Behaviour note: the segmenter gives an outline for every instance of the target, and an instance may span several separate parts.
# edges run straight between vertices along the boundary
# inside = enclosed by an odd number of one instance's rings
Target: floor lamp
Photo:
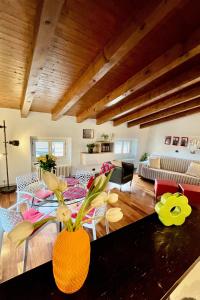
[[[4,142],[5,152],[4,152],[6,163],[6,171],[7,185],[3,187],[0,188],[0,192],[5,193],[11,193],[15,191],[16,190],[16,186],[10,186],[9,178],[8,163],[8,156],[7,145],[9,144],[15,146],[19,146],[19,141],[17,140],[7,141],[6,134],[6,130],[5,119],[3,122],[3,125],[0,125],[0,128],[2,128],[4,132]]]

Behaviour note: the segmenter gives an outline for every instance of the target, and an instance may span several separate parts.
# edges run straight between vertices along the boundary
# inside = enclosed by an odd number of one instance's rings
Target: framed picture
[[[174,136],[172,141],[172,145],[176,146],[180,145],[179,144],[180,137],[178,137]]]
[[[86,139],[93,139],[94,137],[94,130],[92,129],[83,129],[83,138]]]
[[[180,146],[187,147],[188,145],[188,141],[189,141],[188,137],[181,137],[181,139]]]
[[[164,144],[168,145],[172,145],[171,144],[172,137],[170,136],[166,136],[165,139]]]

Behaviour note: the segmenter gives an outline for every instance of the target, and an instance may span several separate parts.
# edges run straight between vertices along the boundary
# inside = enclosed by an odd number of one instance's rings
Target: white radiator
[[[71,167],[66,165],[59,165],[61,166],[56,166],[56,176],[58,176],[69,177],[71,169]]]
[[[58,176],[69,177],[71,172],[71,167],[66,165],[59,165],[61,166],[56,166],[56,173],[55,171],[56,176]],[[41,181],[41,170],[39,166],[37,164],[35,167],[34,165],[33,171],[36,172],[37,172],[38,176],[38,177]]]

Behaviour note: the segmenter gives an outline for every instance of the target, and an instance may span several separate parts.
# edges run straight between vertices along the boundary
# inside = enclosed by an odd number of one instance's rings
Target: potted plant
[[[54,173],[56,166],[56,157],[50,154],[45,154],[47,155],[42,155],[37,158],[37,159],[39,165],[42,170],[51,172],[52,170]]]
[[[48,172],[43,172],[43,179],[49,189],[53,191],[58,201],[58,208],[56,209],[55,216],[51,216],[40,221],[33,223],[26,221],[20,223],[8,234],[8,238],[17,245],[19,245],[26,239],[42,224],[44,224],[50,220],[54,220],[63,223],[63,230],[58,235],[53,248],[53,272],[55,281],[58,288],[64,293],[69,294],[76,292],[81,288],[85,281],[88,273],[90,261],[90,240],[87,232],[83,228],[83,224],[94,220],[98,218],[93,215],[87,219],[86,216],[90,216],[91,211],[106,205],[108,203],[112,204],[118,202],[118,195],[114,193],[104,192],[111,176],[112,170],[108,175],[102,174],[94,178],[84,200],[75,217],[74,218],[71,209],[65,204],[63,193],[67,187],[66,183],[55,176],[55,174]],[[122,219],[123,214],[120,208],[114,207],[107,210],[104,216],[100,218],[106,218],[108,222],[117,222]]]
[[[108,134],[102,134],[101,136],[106,142],[108,140],[109,136]]]
[[[93,148],[94,150],[95,144],[93,143],[89,144],[87,144],[88,152],[89,153],[93,153]]]
[[[142,162],[147,160],[149,155],[146,151],[141,157],[140,160]]]

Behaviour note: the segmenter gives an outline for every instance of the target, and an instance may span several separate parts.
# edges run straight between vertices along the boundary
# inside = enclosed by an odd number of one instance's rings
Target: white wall
[[[155,153],[164,154],[188,158],[200,159],[200,151],[198,151],[196,155],[190,153],[189,149],[184,147],[179,146],[165,145],[164,142],[165,136],[176,136],[183,137],[200,136],[200,113],[192,115],[182,118],[163,123],[153,126],[149,128],[149,137],[147,143],[147,152],[151,153]],[[175,153],[175,150],[179,150],[179,153]]]
[[[82,132],[83,128],[94,129],[95,136],[94,140],[100,137],[102,133],[114,134],[114,138],[138,138],[138,150],[137,157],[140,157],[141,154],[146,151],[146,141],[149,129],[140,129],[137,127],[131,128],[127,128],[125,124],[121,125],[117,127],[113,127],[111,121],[101,125],[96,125],[94,120],[88,120],[82,123],[76,123],[74,117],[65,116],[57,121],[52,121],[50,114],[31,112],[28,118],[21,118],[19,110],[4,109],[0,109],[0,124],[2,124],[5,119],[7,127],[7,136],[8,140],[16,139],[20,140],[20,147],[15,147],[10,145],[8,146],[9,156],[8,155],[9,163],[10,182],[15,184],[15,177],[30,171],[31,169],[31,159],[30,136],[47,137],[72,137],[72,165],[75,166],[80,164],[80,151],[86,151],[86,144],[92,142],[92,140],[82,139]],[[2,185],[5,178],[5,162],[3,157],[0,161],[0,185]],[[0,153],[3,153],[3,131],[0,131]]]

